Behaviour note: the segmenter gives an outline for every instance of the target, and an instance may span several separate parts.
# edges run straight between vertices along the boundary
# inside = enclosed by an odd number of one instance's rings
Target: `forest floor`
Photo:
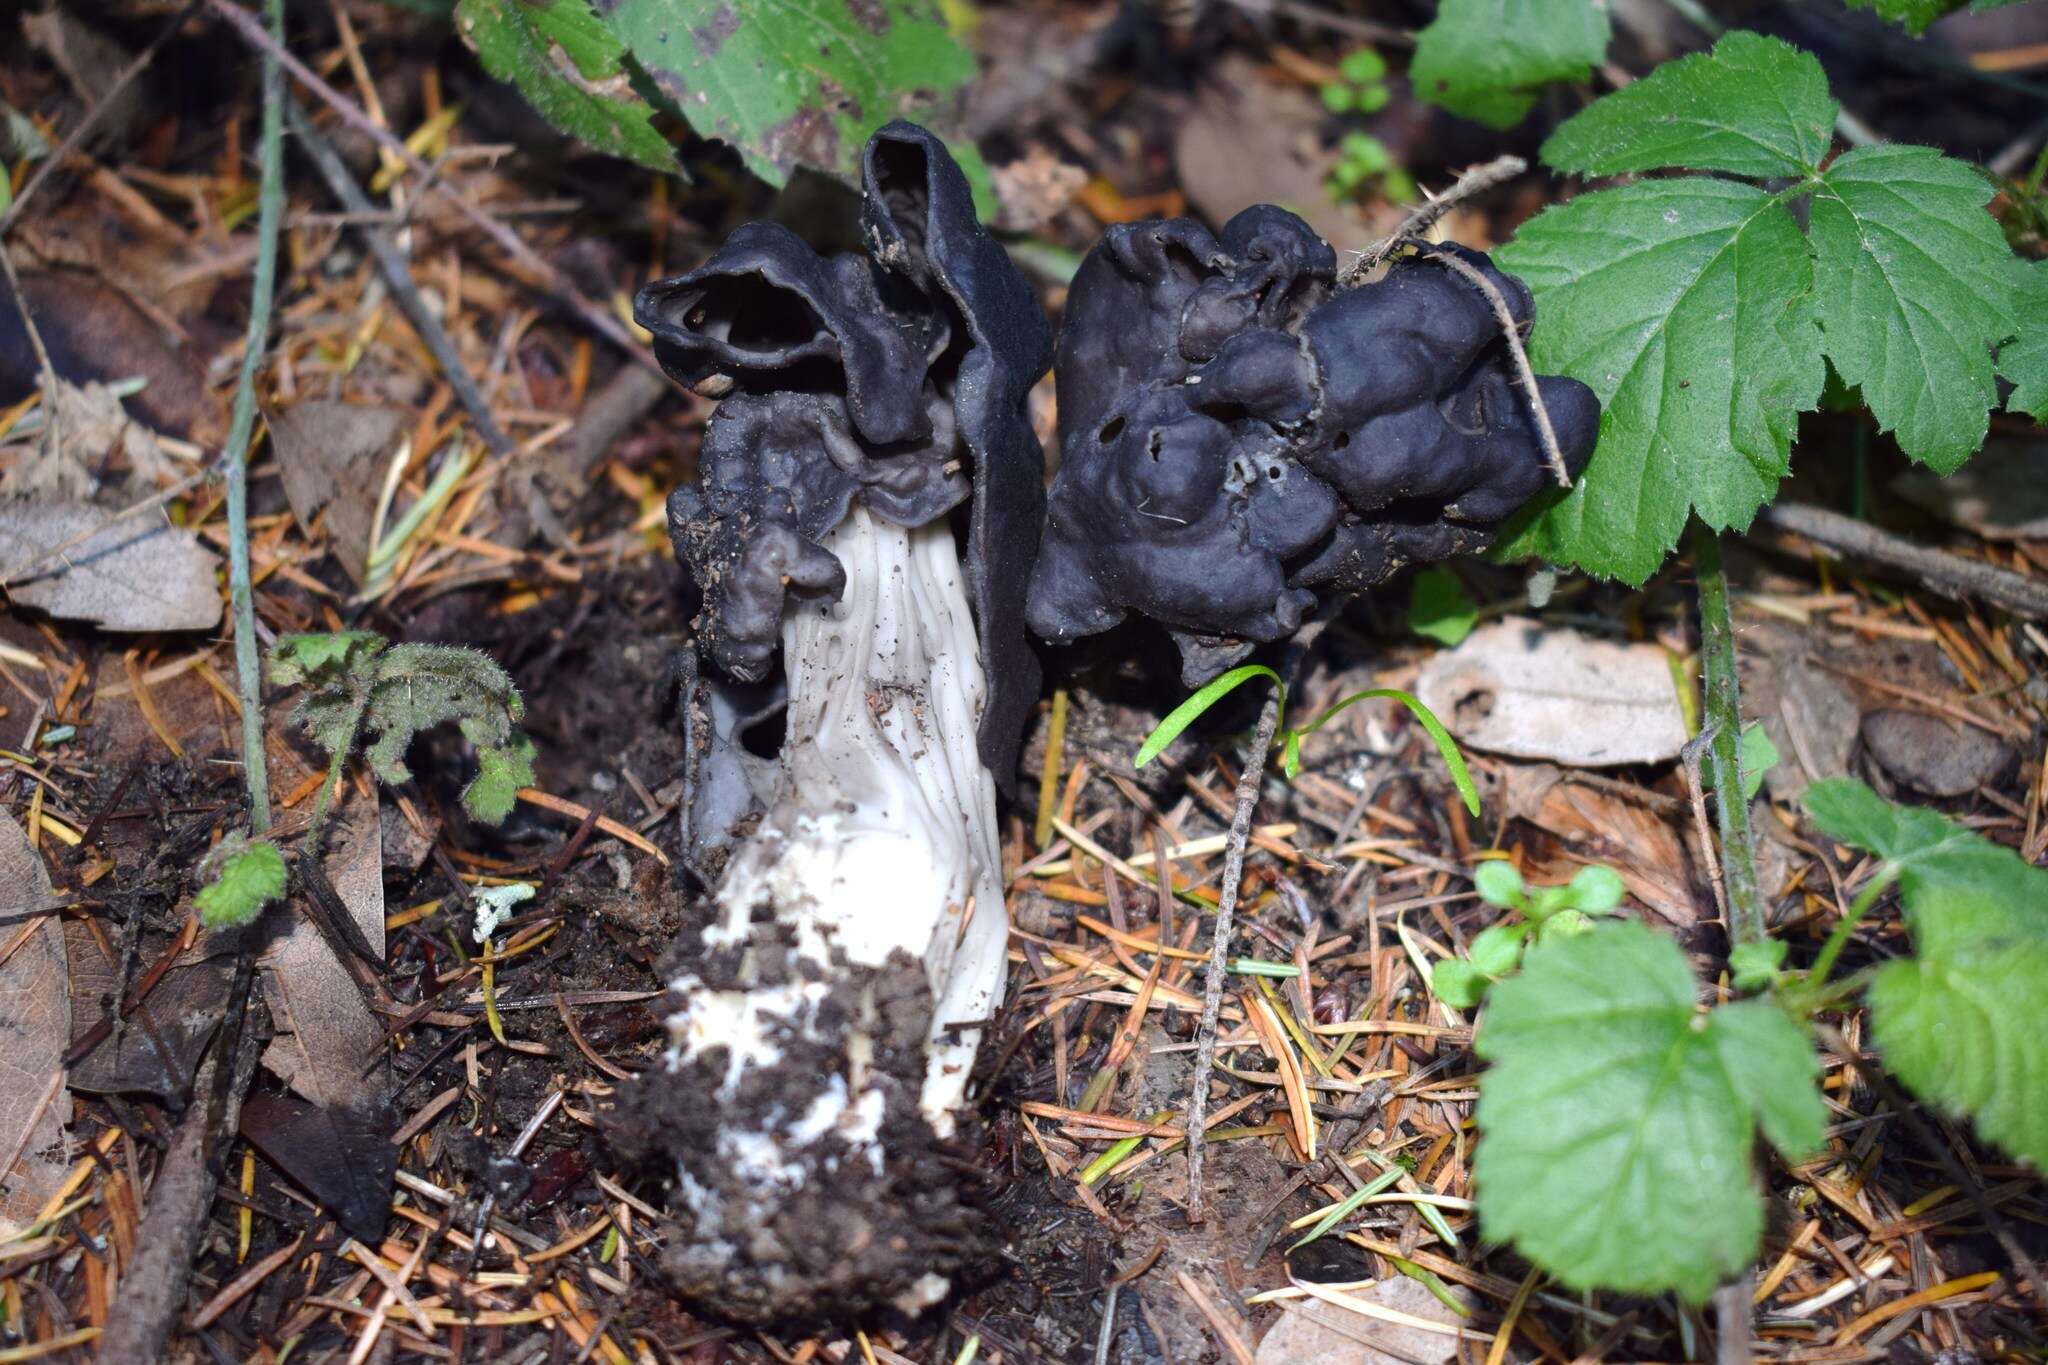
[[[772,1334],[700,1321],[662,1290],[662,1179],[613,1158],[600,1116],[662,1050],[659,959],[696,901],[679,862],[676,672],[695,604],[667,541],[664,496],[691,476],[707,406],[588,331],[560,286],[618,316],[638,283],[689,267],[748,216],[814,223],[841,203],[822,182],[774,196],[713,146],[693,149],[689,184],[575,153],[478,69],[448,29],[394,7],[342,0],[294,8],[292,49],[336,91],[435,165],[439,188],[417,183],[323,110],[312,123],[377,207],[348,210],[293,139],[286,236],[248,524],[264,635],[347,628],[484,649],[517,679],[539,755],[536,782],[500,829],[462,813],[468,759],[452,735],[422,741],[404,787],[346,782],[328,876],[356,931],[295,917],[261,944],[248,1008],[229,1013],[242,945],[202,930],[191,904],[207,850],[244,821],[233,651],[214,567],[228,540],[219,486],[196,479],[223,439],[248,310],[257,90],[248,50],[220,24],[186,20],[4,238],[65,396],[52,424],[37,355],[0,288],[0,535],[10,583],[49,566],[17,519],[84,505],[185,532],[181,554],[120,569],[91,602],[17,593],[0,620],[1,990],[9,1001],[0,1145],[16,1175],[0,1200],[0,1360],[89,1359],[116,1297],[179,1285],[175,1360],[762,1361],[1366,1361],[1695,1359],[1721,1329],[1713,1308],[1549,1290],[1513,1253],[1479,1242],[1471,1209],[1472,1021],[1433,1000],[1422,971],[1493,920],[1471,886],[1478,859],[1507,856],[1536,884],[1600,862],[1621,872],[1631,913],[1670,931],[1726,990],[1725,911],[1682,761],[1700,645],[1682,561],[1636,591],[1568,577],[1538,606],[1524,570],[1457,564],[1480,628],[1455,650],[1412,631],[1405,584],[1355,607],[1320,638],[1295,684],[1299,715],[1367,686],[1446,695],[1485,801],[1470,819],[1425,733],[1393,703],[1356,706],[1306,741],[1297,779],[1269,772],[1257,807],[1236,953],[1284,970],[1232,977],[1222,1018],[1203,1221],[1193,1226],[1180,1136],[1224,835],[1255,698],[1242,694],[1142,771],[1131,755],[1181,693],[1163,636],[1055,658],[1005,826],[1013,966],[968,1156],[986,1181],[987,1273],[925,1319]],[[1804,824],[1796,799],[1808,782],[1850,772],[2021,852],[2048,860],[2048,636],[2041,625],[1761,524],[1732,551],[1745,703],[1779,753],[1755,804],[1773,929],[1808,960],[1871,870]],[[1313,223],[1341,249],[1367,244],[1400,210],[1372,192],[1340,205],[1323,192],[1342,125],[1317,101],[1360,20],[1030,0],[987,7],[974,42],[1005,57],[974,95],[988,159],[1013,177],[1005,226],[1048,306],[1106,223],[1190,211],[1215,220],[1258,200],[1319,204]],[[1823,1075],[1833,1123],[1821,1158],[1768,1169],[1770,1230],[1749,1298],[1759,1359],[2040,1359],[2044,1319],[1988,1220],[2048,1256],[2048,1191],[1935,1112],[1902,1112],[1856,1065],[1866,1026],[1850,1013]],[[1856,418],[1810,419],[1787,500],[1844,506],[1951,557],[2048,581],[2048,497],[2041,430],[2002,418],[1966,480],[1933,486]],[[1903,57],[1838,14],[1832,40],[1791,9],[1773,19],[1820,50],[1847,105],[1876,126],[1995,161],[2038,148],[2042,106]],[[171,12],[136,0],[0,60],[0,97],[59,142]],[[214,1137],[219,1180],[190,1266],[153,1261],[146,1218],[201,1090],[232,1092]],[[1423,186],[1531,139],[1482,136],[1399,95],[1373,128]],[[301,827],[324,765],[274,695],[265,724],[281,832]],[[1482,248],[1502,239],[1552,191],[1534,175],[1458,209],[1444,230]],[[1333,1153],[1368,1149],[1405,1168],[1397,1192],[1289,1251],[1361,1178]],[[1503,631],[1539,634],[1560,660],[1557,685],[1485,669],[1483,644]],[[500,434],[486,433],[412,320],[437,317]],[[441,188],[514,230],[558,275],[549,283],[480,235]],[[529,886],[487,960],[473,932],[479,889]],[[1851,962],[1877,960],[1903,941],[1892,896],[1854,934]],[[1637,73],[1681,39],[1638,14],[1615,61]],[[2013,50],[2041,37],[1956,29],[1947,42]],[[382,274],[361,229],[393,237],[407,273]],[[1051,381],[1034,410],[1050,449]]]

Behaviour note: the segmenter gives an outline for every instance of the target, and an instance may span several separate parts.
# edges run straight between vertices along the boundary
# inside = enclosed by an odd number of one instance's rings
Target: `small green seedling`
[[[1349,131],[1339,143],[1338,157],[1326,183],[1333,200],[1348,200],[1367,184],[1377,178],[1389,198],[1404,202],[1416,197],[1415,183],[1381,140],[1361,130]],[[1340,78],[1321,87],[1319,94],[1325,106],[1334,114],[1349,116],[1374,114],[1386,106],[1392,95],[1386,83],[1387,64],[1376,50],[1368,46],[1353,51],[1339,63]]]
[[[1738,944],[1731,950],[1729,962],[1733,986],[1741,994],[1756,994],[1775,984],[1778,980],[1788,953],[1788,946],[1783,940],[1768,939]]]
[[[212,873],[212,880],[194,897],[203,924],[210,928],[238,926],[253,921],[270,904],[283,897],[287,880],[287,868],[276,846],[263,842],[253,842],[239,832],[228,835],[210,852],[202,868],[202,876]]]
[[[1454,784],[1469,812],[1475,817],[1481,812],[1477,790],[1456,742],[1434,714],[1416,696],[1398,689],[1366,689],[1337,701],[1307,725],[1292,729],[1285,725],[1286,687],[1278,674],[1268,666],[1253,664],[1232,669],[1205,684],[1167,715],[1147,737],[1133,759],[1139,768],[1153,760],[1194,722],[1236,688],[1255,678],[1269,679],[1277,689],[1282,723],[1276,730],[1273,745],[1281,750],[1281,768],[1290,781],[1299,775],[1301,740],[1356,703],[1373,699],[1394,699],[1408,708],[1432,740],[1449,769]]]
[[[1407,613],[1407,625],[1412,632],[1454,648],[1470,635],[1479,621],[1479,607],[1456,574],[1443,566],[1433,566],[1418,573],[1413,579]]]
[[[1438,961],[1431,974],[1431,991],[1445,1004],[1462,1010],[1476,1007],[1490,986],[1516,968],[1526,945],[1533,939],[1540,942],[1584,934],[1592,928],[1592,916],[1613,913],[1619,906],[1625,888],[1616,870],[1598,863],[1581,868],[1567,884],[1529,888],[1513,864],[1503,860],[1488,860],[1474,872],[1475,888],[1483,901],[1499,908],[1518,912],[1525,917],[1520,923],[1491,926],[1472,938],[1467,958]]]
[[[532,784],[534,748],[530,739],[516,727],[525,706],[509,674],[482,652],[460,646],[390,643],[370,631],[288,636],[279,640],[269,655],[271,682],[308,689],[293,718],[329,756],[329,767],[312,809],[303,848],[317,858],[332,803],[347,763],[364,739],[373,772],[385,783],[398,786],[412,778],[403,758],[418,733],[444,723],[455,723],[477,751],[480,771],[461,796],[472,817],[499,824],[512,812],[518,788]],[[276,847],[261,842],[223,843],[217,876],[197,897],[203,921],[211,927],[247,923],[284,892],[284,862]]]

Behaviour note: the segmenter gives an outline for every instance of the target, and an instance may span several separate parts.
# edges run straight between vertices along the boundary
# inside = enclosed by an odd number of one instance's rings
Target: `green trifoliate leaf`
[[[1639,924],[1624,921],[1575,936],[1547,938],[1527,952],[1521,974],[1494,985],[1476,1048],[1493,1065],[1482,1080],[1475,1179],[1485,1235],[1508,1241],[1567,1285],[1642,1293],[1676,1290],[1695,1303],[1753,1262],[1765,1218],[1750,1154],[1757,1129],[1790,1158],[1817,1148],[1825,1130],[1825,1110],[1816,1087],[1818,1061],[1803,1031],[1772,1003],[1738,1002],[1703,1014],[1695,1009],[1695,984],[1678,945]]]
[[[1804,798],[1815,823],[1831,838],[1874,852],[1896,871],[1916,958],[1890,961],[1878,972],[1869,996],[1874,1035],[1886,1065],[1915,1092],[1955,1114],[1968,1115],[1989,1141],[2039,1167],[2048,1168],[2048,872],[2029,865],[2016,854],[1927,810],[1893,805],[1852,779],[1816,783]]]
[[[635,92],[625,68],[626,47],[593,11],[588,0],[458,0],[456,26],[492,77],[513,83],[550,125],[602,152],[663,171],[676,170],[676,156],[664,137],[651,124],[653,108]]]
[[[1595,0],[1442,0],[1435,20],[1417,35],[1416,53],[1408,74],[1417,98],[1502,129],[1520,122],[1529,112],[1539,88],[1552,82],[1582,80],[1604,57],[1611,33],[1607,4]]]
[[[2048,423],[2048,259],[2027,264],[2020,273],[2022,284],[2014,308],[2020,326],[2017,336],[1999,349],[1998,360],[2000,374],[2015,386],[2007,405],[2010,411],[2031,415],[2036,421]]]
[[[1433,566],[1418,573],[1413,581],[1407,615],[1409,628],[1415,633],[1449,646],[1457,646],[1476,628],[1479,617],[1478,607],[1455,573],[1440,566]]]
[[[1639,585],[1662,563],[1694,511],[1715,528],[1744,528],[1787,471],[1797,415],[1817,402],[1826,374],[1811,299],[1812,269],[1807,245],[1790,213],[1765,193],[1747,185],[1705,177],[1647,182],[1589,194],[1538,215],[1496,256],[1502,266],[1527,281],[1538,303],[1530,354],[1538,372],[1565,373],[1588,383],[1603,403],[1599,444],[1576,486],[1525,514],[1504,552],[1536,555]]]
[[[917,118],[960,88],[976,74],[975,62],[954,37],[934,0],[607,0],[604,20],[700,135],[730,142],[753,172],[778,187],[801,165],[857,177],[859,153],[869,134],[895,116]],[[966,166],[973,149],[965,144],[951,148]]]
[[[1925,147],[1879,145],[1849,151],[1826,171],[1812,197],[1810,234],[1815,254],[1814,285],[1829,358],[1846,382],[1858,386],[1882,430],[1893,431],[1903,451],[1945,475],[1981,446],[1996,397],[1991,349],[2018,331],[2010,304],[2024,279],[1996,221],[1983,209],[1994,190],[1975,170]]]
[[[266,842],[252,842],[222,858],[218,877],[194,897],[203,923],[210,928],[244,925],[256,919],[266,906],[282,897],[287,883],[287,869],[279,851]]]
[[[1722,171],[1762,179],[1816,172],[1829,149],[1837,107],[1829,92],[1825,74],[1816,58],[1777,39],[1737,30],[1726,35],[1712,50],[1665,63],[1648,76],[1601,99],[1562,125],[1542,146],[1543,160],[1559,170],[1602,176],[1672,167]]]

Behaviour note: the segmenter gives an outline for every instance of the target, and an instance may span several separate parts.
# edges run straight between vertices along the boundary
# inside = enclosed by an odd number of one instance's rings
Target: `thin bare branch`
[[[1393,232],[1352,261],[1338,276],[1338,289],[1355,287],[1408,240],[1424,234],[1461,202],[1526,172],[1527,161],[1515,155],[1504,155],[1493,160],[1467,169],[1441,194],[1432,196],[1408,215]]]

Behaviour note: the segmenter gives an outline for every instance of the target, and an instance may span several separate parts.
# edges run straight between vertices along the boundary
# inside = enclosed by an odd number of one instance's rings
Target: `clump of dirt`
[[[754,1324],[842,1322],[880,1302],[912,1313],[943,1298],[955,1280],[989,1261],[988,1219],[977,1203],[970,1170],[919,1111],[933,998],[921,964],[901,951],[880,968],[848,964],[836,950],[829,965],[795,952],[786,927],[758,925],[745,946],[721,945],[701,928],[685,932],[664,968],[665,977],[688,979],[691,998],[725,1000],[736,1011],[763,1000],[802,999],[787,1015],[755,1004],[738,1042],[672,1048],[661,1065],[624,1089],[606,1127],[615,1152],[672,1176],[668,1206],[675,1223],[660,1265],[675,1288],[694,1304],[725,1318]]]

